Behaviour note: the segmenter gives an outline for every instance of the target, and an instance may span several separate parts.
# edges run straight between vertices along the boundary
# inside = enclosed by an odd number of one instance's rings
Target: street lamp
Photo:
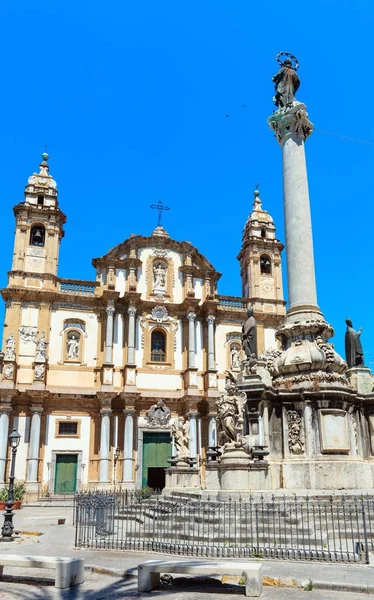
[[[12,451],[11,466],[9,481],[8,498],[6,502],[6,511],[4,514],[4,521],[2,529],[2,538],[6,538],[11,539],[14,527],[13,524],[13,516],[14,514],[12,510],[14,503],[14,484],[15,462],[17,450],[20,442],[21,436],[15,428],[8,437],[10,446]]]

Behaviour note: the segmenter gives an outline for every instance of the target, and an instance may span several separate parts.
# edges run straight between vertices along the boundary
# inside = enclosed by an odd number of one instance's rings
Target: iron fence
[[[259,496],[236,500],[220,501],[208,498],[154,495],[144,499],[141,494],[126,492],[96,492],[75,494],[75,546],[140,551],[156,551],[190,556],[211,557],[245,557],[354,562],[369,562],[369,550],[374,544],[374,498],[370,496],[364,497],[286,497],[280,498]]]

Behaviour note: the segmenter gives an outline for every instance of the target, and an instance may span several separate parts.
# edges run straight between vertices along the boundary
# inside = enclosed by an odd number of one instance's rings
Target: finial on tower
[[[253,206],[254,210],[258,210],[261,209],[262,203],[262,202],[260,198],[260,193],[258,189],[260,184],[258,183],[255,184],[254,197],[254,201]]]

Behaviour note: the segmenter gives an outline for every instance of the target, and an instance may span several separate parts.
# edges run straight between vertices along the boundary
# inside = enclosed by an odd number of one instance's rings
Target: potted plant
[[[14,483],[14,502],[13,509],[16,510],[21,508],[22,502],[26,492],[26,487],[24,483]],[[8,498],[8,489],[9,488],[5,487],[0,489],[0,510],[5,510],[6,506],[5,504]]]

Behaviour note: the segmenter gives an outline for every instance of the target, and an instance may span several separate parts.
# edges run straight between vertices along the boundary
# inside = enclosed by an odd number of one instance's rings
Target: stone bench
[[[33,556],[35,557],[7,554],[0,554],[0,578],[2,577],[4,567],[18,567],[33,568],[56,569],[55,588],[65,589],[80,584],[84,582],[84,559],[80,558],[65,558],[41,556]]]
[[[142,592],[149,592],[160,584],[160,573],[173,573],[195,575],[236,575],[244,577],[245,581],[245,594],[249,597],[260,597],[263,585],[262,581],[262,564],[245,562],[223,561],[208,561],[186,560],[171,561],[151,560],[138,565],[138,590]]]

